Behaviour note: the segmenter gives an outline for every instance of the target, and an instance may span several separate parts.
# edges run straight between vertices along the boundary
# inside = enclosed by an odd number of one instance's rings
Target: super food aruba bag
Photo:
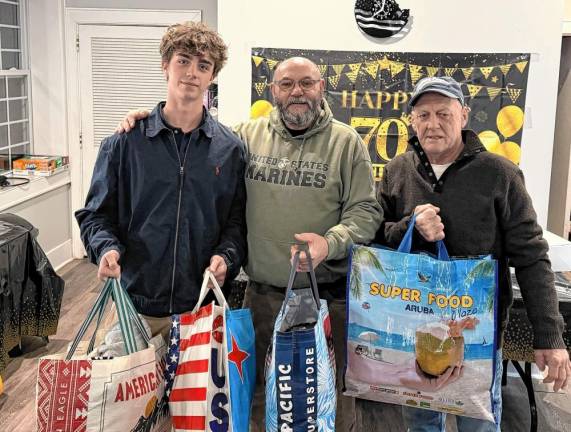
[[[415,221],[414,216],[398,250],[356,246],[352,250],[350,275],[348,289],[346,395],[488,420],[495,421],[492,392],[497,359],[496,315],[497,293],[497,263],[488,256],[477,259],[450,259],[443,242],[437,242],[438,257],[411,253],[412,233]]]

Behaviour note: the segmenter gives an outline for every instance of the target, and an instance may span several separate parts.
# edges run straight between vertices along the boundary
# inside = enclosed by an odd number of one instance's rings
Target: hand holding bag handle
[[[411,218],[406,232],[397,250],[399,252],[406,253],[410,253],[412,248],[412,242],[413,232],[416,221],[416,215],[413,214]],[[444,243],[441,239],[436,242],[437,251],[438,255],[438,259],[442,261],[450,261],[450,258],[448,252]]]
[[[318,311],[320,308],[320,299],[314,270],[311,257],[309,250],[305,251],[308,259],[309,269],[309,278],[310,286]],[[288,284],[286,289],[285,298],[287,299],[291,294],[296,277],[298,272],[296,270],[300,259],[300,255],[301,251],[299,250],[295,252],[289,277]],[[286,302],[284,301],[281,309],[281,313],[283,313],[285,309]]]
[[[228,309],[228,305],[221,289],[213,274],[209,270],[205,270],[202,284],[198,300],[195,306],[192,311],[192,313],[196,313],[201,306],[209,290],[212,289],[213,292],[220,306],[222,306],[226,309]],[[211,281],[213,285],[213,289],[208,287],[208,282]]]

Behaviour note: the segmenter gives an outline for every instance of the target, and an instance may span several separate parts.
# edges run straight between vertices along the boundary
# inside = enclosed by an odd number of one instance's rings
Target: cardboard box
[[[54,171],[69,164],[69,160],[68,156],[50,156],[26,155],[13,161],[12,166],[14,174],[24,174],[24,170],[28,174],[34,174],[38,175],[42,172],[46,175],[51,175],[49,173]]]
[[[58,173],[69,169],[69,165],[64,165],[52,170],[27,170],[13,169],[11,173],[15,176],[35,176],[48,177]]]

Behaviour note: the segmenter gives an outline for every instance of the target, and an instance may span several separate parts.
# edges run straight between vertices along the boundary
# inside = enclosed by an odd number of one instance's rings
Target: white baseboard
[[[72,251],[72,240],[70,239],[49,251],[46,254],[50,262],[56,271],[57,271],[66,264],[73,260]]]

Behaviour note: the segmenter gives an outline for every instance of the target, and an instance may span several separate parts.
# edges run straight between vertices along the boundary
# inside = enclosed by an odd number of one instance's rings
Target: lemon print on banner
[[[519,132],[523,126],[524,116],[522,109],[514,105],[510,105],[501,109],[498,114],[496,120],[497,128],[500,133],[506,140],[502,141],[496,132],[491,130],[481,131],[478,136],[488,151],[506,157],[515,164],[519,164],[521,156],[521,149],[519,145],[507,139],[513,136]]]
[[[250,112],[250,118],[255,119],[261,117],[269,117],[270,112],[273,108],[272,104],[266,100],[261,99],[257,101],[252,104]]]

